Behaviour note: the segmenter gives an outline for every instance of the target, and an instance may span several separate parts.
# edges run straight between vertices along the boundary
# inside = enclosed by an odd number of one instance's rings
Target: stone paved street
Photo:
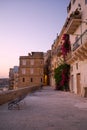
[[[17,110],[16,108],[13,110],[8,110],[8,108],[7,104],[0,106],[0,130],[87,130],[87,98],[83,98],[71,93],[67,92],[56,91],[54,90],[50,87],[46,87],[42,89],[44,90],[40,90],[27,96],[21,104],[20,102],[20,106],[21,110]]]

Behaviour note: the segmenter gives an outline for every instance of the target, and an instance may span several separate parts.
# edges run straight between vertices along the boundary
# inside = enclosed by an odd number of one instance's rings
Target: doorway
[[[80,80],[81,82],[81,76],[79,72],[77,75],[77,94],[80,95],[81,95],[81,85]]]
[[[74,77],[75,76],[71,75],[71,92],[74,92]]]

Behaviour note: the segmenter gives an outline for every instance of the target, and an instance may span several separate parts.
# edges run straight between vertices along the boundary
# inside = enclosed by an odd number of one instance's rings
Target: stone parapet
[[[0,94],[0,105],[4,104],[11,101],[12,100],[13,100],[24,95],[26,95],[35,91],[39,89],[41,87],[37,86],[33,86],[35,87],[29,87],[19,88],[15,90],[11,90],[5,91],[1,93]]]

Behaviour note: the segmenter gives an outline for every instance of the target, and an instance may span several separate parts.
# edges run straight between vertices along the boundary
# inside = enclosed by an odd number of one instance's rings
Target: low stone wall
[[[37,86],[33,86],[35,87],[31,87],[19,88],[15,90],[11,90],[5,91],[1,93],[0,94],[0,105],[4,104],[12,100],[14,100],[14,99],[23,95],[26,95],[35,91],[39,89],[41,87]]]

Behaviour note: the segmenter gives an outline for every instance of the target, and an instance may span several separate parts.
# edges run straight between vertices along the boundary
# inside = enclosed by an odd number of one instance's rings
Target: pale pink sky
[[[60,32],[67,16],[67,7],[69,3],[70,0],[0,0],[0,78],[4,77],[8,77],[9,72],[9,68],[10,68],[16,65],[19,65],[19,56],[26,55],[30,52],[33,51],[41,51],[45,52],[50,49],[51,49],[51,46],[56,37],[57,33],[61,33]]]

